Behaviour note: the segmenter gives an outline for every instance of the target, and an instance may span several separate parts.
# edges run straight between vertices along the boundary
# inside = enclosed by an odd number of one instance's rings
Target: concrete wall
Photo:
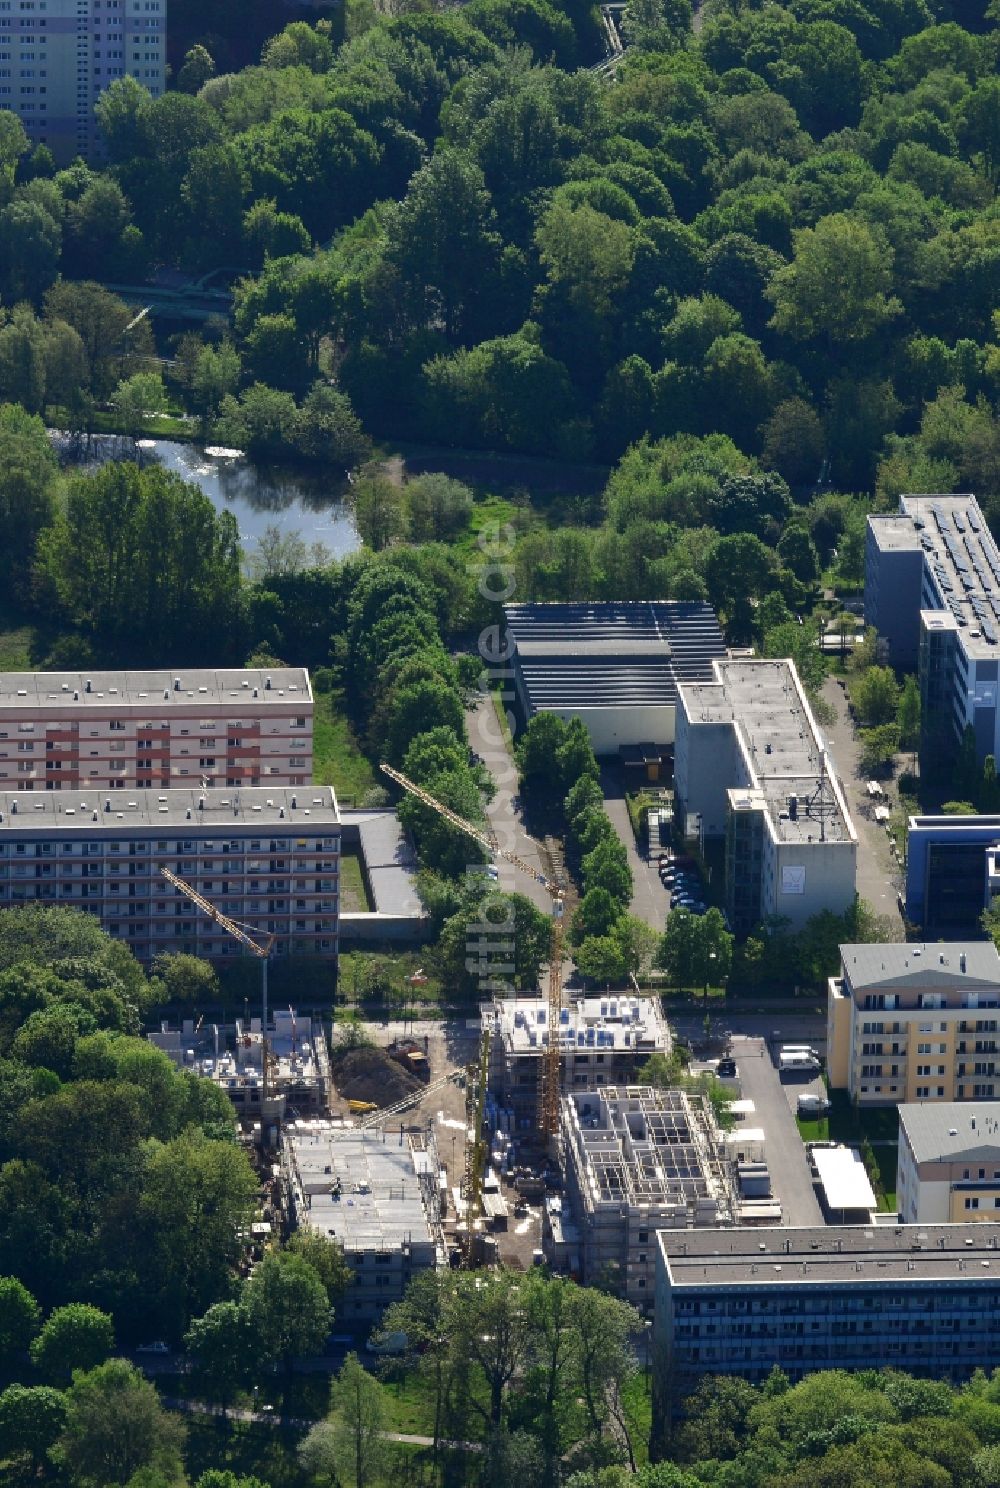
[[[762,870],[762,915],[780,915],[789,920],[792,931],[802,927],[812,917],[826,909],[837,915],[843,913],[853,905],[856,889],[856,843],[850,842],[774,843],[765,830]],[[805,869],[803,892],[789,892],[785,886],[787,881],[784,872],[786,868]],[[803,882],[798,875],[794,875],[796,883]]]
[[[689,719],[682,700],[677,707],[675,750],[675,791],[678,803],[687,815],[700,812],[704,836],[717,837],[726,834],[727,790],[746,783],[746,771],[731,722],[703,723]]]
[[[827,1070],[830,1087],[837,1089],[848,1089],[851,1077],[853,1028],[853,1002],[850,996],[845,994],[842,981],[838,978],[830,978],[828,984],[827,1031]]]
[[[341,941],[349,943],[376,943],[383,940],[420,944],[429,940],[429,920],[425,917],[419,917],[402,914],[360,912],[340,915],[339,930]]]
[[[880,549],[874,535],[880,523],[884,524],[891,519],[869,518],[866,537],[865,624],[875,628],[888,645],[890,663],[901,670],[912,671],[916,669],[919,643],[921,592],[924,558],[922,548],[895,551]]]
[[[622,746],[650,743],[660,746],[672,745],[675,735],[675,709],[673,705],[635,705],[626,708],[606,707],[539,710],[552,712],[568,722],[576,716],[584,722],[595,754],[599,756],[616,756]]]

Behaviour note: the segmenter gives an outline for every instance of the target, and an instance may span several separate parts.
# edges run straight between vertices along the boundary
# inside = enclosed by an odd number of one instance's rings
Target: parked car
[[[161,1355],[170,1353],[169,1347],[166,1342],[162,1341],[156,1341],[137,1346],[136,1353],[155,1354]]]
[[[719,1059],[717,1069],[717,1073],[720,1078],[735,1078],[737,1074],[737,1067],[734,1059],[726,1057]]]
[[[831,1102],[825,1097],[813,1092],[802,1092],[797,1098],[797,1114],[801,1116],[818,1116],[827,1114],[831,1108]]]

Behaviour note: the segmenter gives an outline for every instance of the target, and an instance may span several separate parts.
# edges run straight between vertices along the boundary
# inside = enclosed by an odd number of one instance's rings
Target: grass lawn
[[[621,1392],[627,1420],[629,1433],[637,1464],[640,1468],[648,1462],[648,1448],[652,1417],[652,1375],[640,1370],[635,1373],[624,1385]]]
[[[225,1425],[212,1418],[185,1417],[187,1432],[185,1460],[189,1480],[194,1483],[208,1469],[229,1470],[240,1476],[255,1476],[273,1488],[308,1488],[310,1481],[298,1466],[296,1448],[304,1433],[249,1423],[237,1422]]]
[[[196,423],[168,413],[165,413],[146,418],[140,438],[162,438],[172,440],[195,441],[199,429]],[[121,422],[116,412],[97,410],[93,416],[93,432],[105,434],[122,434]]]
[[[512,736],[506,707],[501,695],[501,690],[499,686],[491,690],[491,699],[495,714],[507,749],[513,756],[514,742]]]
[[[342,804],[355,805],[364,793],[377,783],[372,766],[362,751],[344,710],[341,691],[316,693],[314,701],[314,783],[333,786]]]
[[[891,1213],[896,1209],[896,1184],[898,1149],[898,1118],[895,1108],[858,1110],[843,1091],[832,1091],[830,1095],[832,1106],[829,1116],[816,1119],[796,1119],[803,1142],[832,1140],[859,1148],[866,1138],[871,1144],[884,1200],[880,1202],[880,1208]]]
[[[341,911],[345,913],[361,913],[370,912],[372,908],[368,895],[362,870],[359,852],[348,850],[342,853],[340,861],[340,883]]]
[[[830,1136],[832,1140],[858,1145],[866,1136],[870,1142],[890,1141],[895,1142],[898,1137],[898,1115],[895,1107],[860,1109],[854,1106],[845,1091],[831,1091],[830,1096],[832,1108],[829,1119]]]
[[[338,999],[341,1004],[356,1003],[363,1012],[365,1002],[364,989],[365,968],[373,963],[378,963],[384,983],[392,990],[388,993],[381,992],[371,997],[371,1001],[381,1003],[397,1001],[402,1007],[401,994],[405,990],[407,994],[407,1005],[435,1003],[440,999],[442,991],[441,984],[429,967],[425,966],[421,951],[402,951],[387,944],[386,949],[341,950],[339,957],[338,988]],[[420,969],[424,971],[427,981],[411,988],[405,985],[407,978]],[[418,1016],[427,1016],[423,1009]]]
[[[385,1380],[383,1400],[386,1411],[385,1430],[407,1434],[432,1436],[434,1428],[434,1393],[430,1381],[426,1379],[415,1369],[394,1372]]]
[[[495,496],[487,496],[475,501],[469,518],[468,531],[457,539],[456,546],[478,556],[480,561],[485,561],[496,547],[502,530],[516,518],[517,509],[511,501]]]

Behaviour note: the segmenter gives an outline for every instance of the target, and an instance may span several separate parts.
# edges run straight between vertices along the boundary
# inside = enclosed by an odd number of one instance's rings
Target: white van
[[[818,1057],[808,1052],[793,1052],[787,1053],[783,1051],[779,1057],[779,1073],[816,1074],[820,1068],[820,1062]]]

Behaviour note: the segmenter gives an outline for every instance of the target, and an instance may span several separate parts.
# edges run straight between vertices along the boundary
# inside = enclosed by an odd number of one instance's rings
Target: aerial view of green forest
[[[903,939],[882,912],[899,894],[735,937],[701,853],[710,901],[651,922],[638,909],[635,854],[652,794],[609,814],[607,777],[582,721],[539,713],[524,730],[485,680],[482,641],[506,601],[705,601],[718,617],[721,646],[793,661],[819,724],[844,727],[857,779],[898,773],[898,805],[884,810],[887,886],[918,799],[957,816],[997,810],[996,760],[967,737],[937,777],[917,769],[921,702],[915,674],[893,673],[861,614],[867,519],[910,493],[973,493],[994,533],[1000,524],[1000,0],[465,0],[346,0],[327,6],[173,0],[166,12],[167,86],[153,89],[125,69],[93,101],[100,147],[66,162],[17,111],[0,107],[0,672],[305,666],[311,674],[312,779],[358,810],[394,807],[411,841],[426,944],[342,950],[340,970],[276,966],[279,995],[313,1000],[338,1059],[367,1047],[415,999],[430,1031],[471,1028],[472,1089],[481,987],[500,968],[512,990],[534,993],[552,954],[549,907],[493,887],[489,812],[504,781],[477,752],[470,721],[495,716],[516,805],[570,889],[565,951],[578,988],[670,994],[706,1048],[727,989],[795,995],[814,1020],[843,943]],[[308,1225],[261,1242],[279,1161],[257,1135],[240,1143],[228,1095],[143,1036],[183,1017],[186,1039],[244,1012],[258,973],[171,954],[143,964],[92,915],[46,900],[0,910],[0,1483],[5,1488],[459,1488],[999,1488],[1000,1366],[923,1379],[872,1356],[870,1369],[710,1374],[673,1402],[658,1378],[652,1327],[609,1277],[584,1287],[529,1253],[524,1267],[446,1265],[418,1275],[370,1329],[348,1327],[352,1258]],[[208,458],[343,514],[345,540],[269,522],[248,538],[243,513],[206,493]],[[825,1093],[794,1139],[857,1139],[883,1211],[893,1209],[897,1138]],[[636,1079],[699,1100],[727,1132],[733,1094],[680,1043],[641,1064]],[[468,955],[487,900],[503,906],[517,949]],[[417,787],[398,800],[378,770],[383,761]],[[0,13],[0,80],[11,56]],[[983,923],[1000,944],[1000,903]]]

